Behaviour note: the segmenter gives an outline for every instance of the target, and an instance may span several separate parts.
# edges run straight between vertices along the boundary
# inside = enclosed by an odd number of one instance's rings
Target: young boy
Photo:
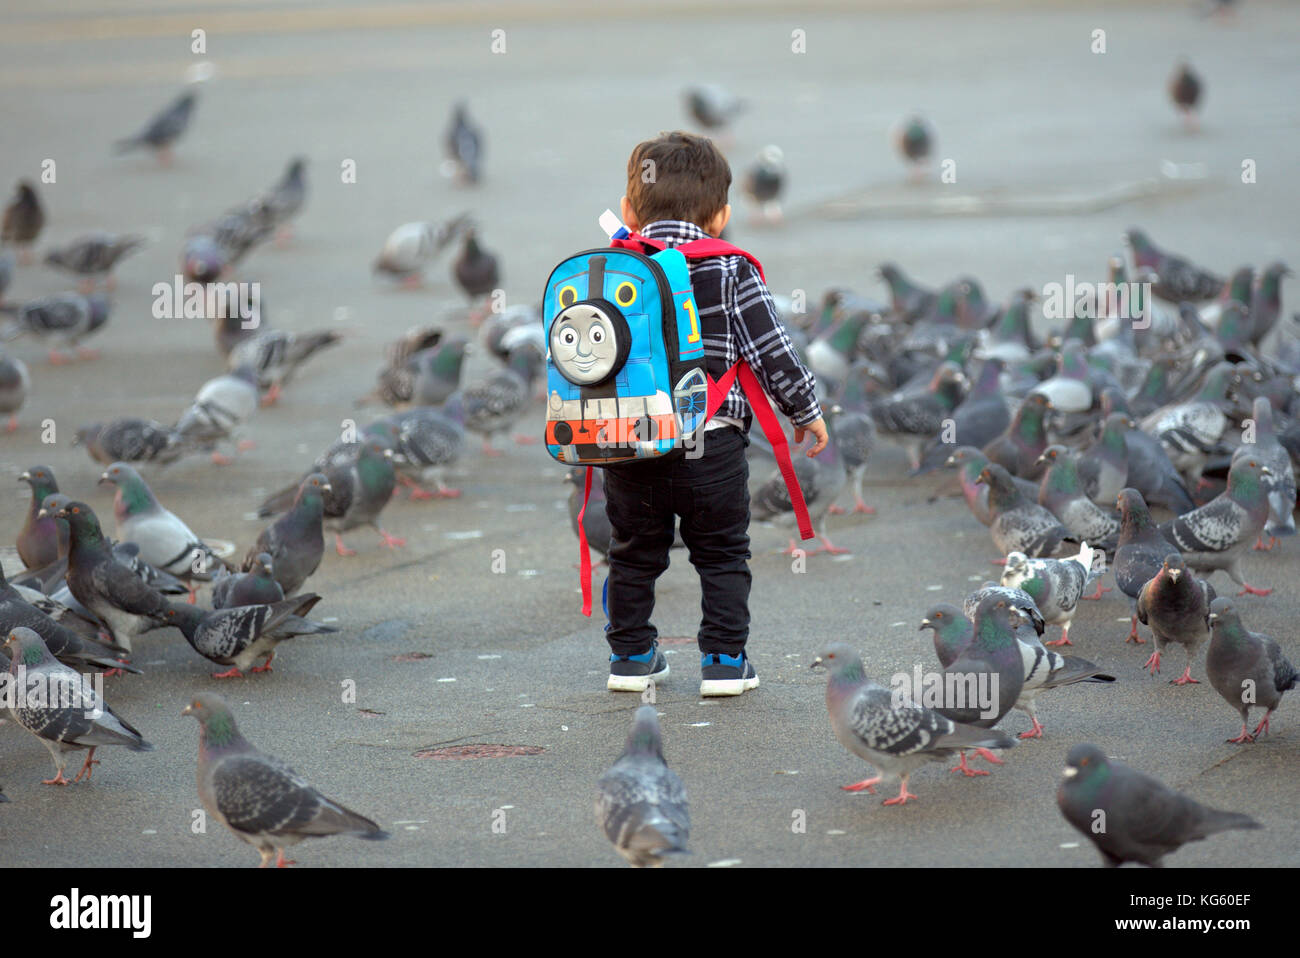
[[[656,580],[668,567],[676,517],[680,517],[680,533],[702,583],[702,620],[698,634],[702,668],[701,696],[738,695],[760,684],[745,651],[749,630],[749,521],[748,466],[744,451],[752,415],[738,381],[707,425],[697,449],[687,456],[604,468],[607,514],[612,526],[606,601],[609,621],[605,633],[611,648],[608,690],[641,692],[670,673],[651,620]],[[810,432],[817,440],[807,455],[819,454],[828,440],[811,372],[799,361],[759,271],[741,255],[688,260],[709,375],[716,380],[741,358],[746,361],[777,406],[794,423],[796,443]],[[629,158],[627,195],[621,200],[622,219],[631,232],[671,245],[721,234],[732,210],[726,199],[732,178],[728,163],[709,139],[675,131],[637,145]]]

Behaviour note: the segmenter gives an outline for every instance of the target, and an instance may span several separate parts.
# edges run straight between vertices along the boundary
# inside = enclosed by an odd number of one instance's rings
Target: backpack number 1
[[[690,343],[698,342],[701,338],[693,300],[687,299],[683,305],[687,312],[690,320],[691,330],[687,340]]]

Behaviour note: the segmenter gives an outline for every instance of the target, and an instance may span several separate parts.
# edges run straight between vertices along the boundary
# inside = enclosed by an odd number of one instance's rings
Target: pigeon
[[[247,365],[256,371],[259,389],[266,391],[261,401],[263,405],[273,405],[279,398],[283,388],[303,364],[318,351],[341,342],[341,334],[332,330],[320,330],[307,333],[297,333],[273,329],[264,329],[239,342],[230,352],[228,358],[228,369],[232,371]],[[238,317],[233,317],[223,322],[237,322]]]
[[[1181,475],[1174,465],[1160,440],[1138,428],[1132,421],[1126,419],[1123,424],[1123,436],[1127,468],[1125,478],[1126,487],[1136,488],[1150,504],[1180,514],[1191,511],[1196,505]],[[1104,475],[1104,471],[1099,473],[1099,479]],[[1115,501],[1113,497],[1104,502]]]
[[[17,258],[11,253],[0,249],[0,306],[4,303],[5,294],[12,281]]]
[[[1031,559],[1020,551],[1008,554],[1000,585],[1022,590],[1032,598],[1043,616],[1045,623],[1062,626],[1061,638],[1043,644],[1053,646],[1073,645],[1068,636],[1070,625],[1087,586],[1098,573],[1093,573],[1094,550],[1084,541],[1077,556],[1061,559]],[[1100,598],[1100,588],[1097,595],[1087,598]]]
[[[730,91],[717,84],[709,83],[692,87],[686,91],[686,102],[688,111],[693,119],[704,129],[712,131],[722,131],[748,106],[745,102]]]
[[[911,467],[916,470],[921,464],[921,451],[937,436],[941,435],[961,400],[966,380],[956,363],[944,362],[936,370],[928,386],[922,392],[901,391],[870,403],[869,411],[880,435],[888,440],[901,444],[908,453]]]
[[[3,786],[0,786],[0,803],[7,803],[11,800],[3,794]],[[5,655],[4,658],[8,658]]]
[[[1011,475],[1029,479],[1038,479],[1039,471],[1038,459],[1049,445],[1047,431],[1047,415],[1052,406],[1047,397],[1039,393],[1029,393],[1021,403],[1004,433],[984,446],[983,450],[991,462],[1003,467]]]
[[[29,180],[18,181],[14,196],[5,207],[0,225],[0,245],[18,247],[19,263],[26,264],[31,262],[30,249],[42,230],[46,217],[34,185]]]
[[[12,313],[13,319],[7,319],[0,333],[0,338],[7,342],[27,334],[43,340],[52,338],[59,342],[63,349],[75,349],[80,358],[95,358],[98,354],[81,346],[82,340],[101,329],[108,321],[111,305],[103,293],[86,296],[78,293],[63,293],[30,301],[16,306],[0,307],[0,312]],[[58,365],[68,361],[66,355],[52,346],[49,351],[50,364]]]
[[[451,337],[440,342],[435,346],[418,353],[410,359],[408,365],[414,372],[410,393],[407,398],[418,406],[441,406],[460,388],[462,369],[467,350],[467,341],[462,337]]]
[[[119,260],[141,247],[145,242],[143,237],[131,235],[121,235],[104,232],[95,232],[81,237],[62,247],[51,250],[45,256],[46,264],[83,276],[83,287],[92,285],[96,276],[105,275],[108,288],[112,290],[114,283],[110,272]]]
[[[761,220],[770,223],[780,222],[782,218],[780,196],[784,189],[787,172],[785,167],[783,150],[774,145],[767,145],[760,151],[755,162],[746,172],[743,182],[744,193],[758,206]]]
[[[385,547],[394,548],[405,545],[405,539],[389,535],[377,523],[378,515],[389,501],[396,485],[396,476],[392,465],[393,449],[383,441],[371,438],[365,442],[356,460],[348,466],[330,470],[327,474],[329,489],[325,492],[324,509],[324,526],[335,533],[337,555],[353,556],[356,552],[346,547],[341,538],[342,533],[361,526],[370,526],[378,532]]]
[[[1202,97],[1203,83],[1201,79],[1186,62],[1181,62],[1177,66],[1169,82],[1168,90],[1171,99],[1182,115],[1185,128],[1188,132],[1195,132],[1200,128],[1196,113]]]
[[[1200,389],[1193,398],[1158,410],[1142,421],[1142,428],[1159,439],[1170,456],[1171,462],[1185,474],[1198,475],[1208,455],[1220,450],[1219,443],[1230,422],[1228,413],[1233,409],[1230,393],[1240,381],[1234,368],[1229,362],[1220,362],[1208,371]]]
[[[1181,677],[1170,681],[1176,685],[1199,684],[1190,674],[1190,667],[1200,645],[1209,638],[1210,629],[1209,618],[1211,604],[1216,598],[1216,592],[1207,582],[1192,575],[1181,556],[1175,552],[1166,557],[1159,572],[1142,587],[1137,598],[1137,614],[1140,621],[1151,628],[1156,647],[1144,666],[1154,675],[1159,673],[1161,654],[1170,643],[1182,644],[1187,650],[1187,665]]]
[[[35,685],[41,698],[20,693],[17,698],[23,703],[10,708],[10,714],[18,724],[37,737],[49,751],[56,767],[56,777],[41,782],[47,785],[69,785],[92,776],[96,749],[101,746],[122,745],[136,752],[152,751],[153,747],[133,726],[114,713],[104,701],[90,678],[75,671],[54,658],[38,634],[21,626],[10,630],[4,645],[10,657],[9,674],[17,680],[22,669],[26,674],[20,690],[24,693]],[[63,777],[67,762],[66,753],[89,749],[85,762],[75,778],[70,781]]]
[[[245,365],[207,381],[199,390],[192,405],[183,413],[174,429],[185,442],[211,449],[219,442],[233,439],[236,432],[257,410],[259,402],[258,375],[251,366]],[[212,459],[215,464],[229,464],[232,460],[213,449]]]
[[[833,413],[837,450],[844,460],[847,473],[851,479],[855,502],[853,513],[875,514],[875,509],[866,504],[862,495],[862,485],[868,460],[874,449],[876,438],[875,424],[868,413],[846,409],[841,406],[834,406],[839,412]],[[844,511],[833,504],[828,511],[834,513]]]
[[[335,633],[338,629],[308,621],[304,617],[322,598],[313,592],[269,604],[252,604],[206,612],[191,606],[171,604],[167,611],[167,623],[178,628],[196,651],[211,661],[231,667],[226,671],[211,674],[217,679],[241,677],[246,670],[255,673],[272,671],[271,665],[278,643],[300,635]],[[261,665],[253,665],[259,659],[263,660]]]
[[[535,380],[545,361],[544,355],[527,346],[513,354],[506,368],[499,369],[487,378],[468,385],[461,390],[459,396],[465,428],[483,436],[483,454],[489,456],[499,456],[503,453],[492,446],[492,435],[510,429],[528,407]],[[536,443],[532,437],[514,436],[517,443],[528,445]],[[417,394],[420,387],[417,380]]]
[[[160,504],[148,485],[135,469],[124,461],[109,466],[100,477],[99,484],[109,483],[116,487],[114,499],[114,513],[119,538],[137,543],[143,561],[190,583],[211,581],[215,568],[225,565],[222,559],[178,517]]]
[[[964,498],[973,515],[984,525],[989,526],[994,519],[989,507],[989,485],[979,482],[979,474],[991,463],[979,448],[964,446],[956,449],[947,460],[946,467],[958,469],[958,481]],[[1038,486],[1024,479],[1012,477],[1014,483],[1024,497],[1033,501],[1038,495]]]
[[[1024,496],[1015,485],[1011,476],[1003,467],[991,463],[980,472],[978,481],[989,486],[989,509],[992,519],[989,529],[994,543],[1002,556],[1012,552],[1022,552],[1031,557],[1052,555],[1069,534],[1066,528],[1051,512]]]
[[[1233,456],[1233,463],[1248,457],[1255,458],[1268,468],[1270,472],[1265,484],[1269,513],[1263,532],[1270,536],[1271,546],[1264,547],[1261,540],[1255,544],[1258,549],[1272,548],[1278,537],[1294,535],[1296,531],[1293,513],[1296,506],[1296,479],[1291,456],[1278,440],[1274,426],[1272,406],[1266,397],[1255,397],[1252,407],[1253,442],[1243,444]]]
[[[836,738],[852,753],[874,765],[878,773],[873,777],[841,788],[847,791],[867,791],[874,794],[874,786],[887,776],[900,778],[900,794],[882,802],[886,805],[902,805],[917,796],[907,788],[911,773],[929,761],[945,761],[956,751],[964,749],[1005,749],[1015,746],[1015,740],[997,731],[959,724],[868,679],[859,654],[845,643],[833,643],[810,664],[813,668],[824,667],[828,673],[826,700],[831,726]]]
[[[1021,622],[1029,622],[1030,618],[1017,610],[1009,600],[994,593],[983,599],[974,611],[972,640],[944,670],[945,681],[943,703],[936,711],[955,722],[991,729],[1018,702],[1024,683],[1024,669],[1016,631]],[[965,771],[964,753],[961,768]]]
[[[1115,867],[1131,861],[1158,868],[1162,858],[1186,844],[1228,829],[1254,829],[1262,827],[1247,815],[1208,808],[1154,778],[1107,757],[1099,747],[1082,742],[1070,748],[1056,801],[1065,819],[1096,846],[1106,867]]]
[[[189,451],[190,447],[182,436],[173,428],[152,420],[125,417],[106,423],[96,422],[79,427],[73,445],[84,445],[93,460],[104,465],[109,465],[117,461],[166,465],[179,459]]]
[[[919,286],[906,276],[898,266],[892,263],[886,263],[878,266],[878,272],[889,288],[891,301],[891,310],[895,317],[904,322],[911,323],[929,315],[934,309],[936,298],[934,291]]]
[[[483,139],[482,130],[470,121],[466,104],[461,101],[455,105],[451,126],[446,136],[445,144],[450,163],[460,184],[465,185],[473,185],[478,183],[482,175]]]
[[[805,553],[812,554],[823,551],[833,554],[846,554],[848,550],[836,547],[825,534],[823,521],[831,506],[839,496],[847,483],[847,472],[844,460],[838,449],[838,442],[833,422],[827,422],[829,442],[822,453],[814,459],[799,455],[793,456],[793,467],[814,530],[823,529],[818,538],[822,544],[821,548]],[[751,513],[754,519],[777,521],[784,525],[794,524],[795,519],[791,497],[784,478],[778,469],[771,472],[763,483],[753,491],[751,499]],[[799,548],[791,537],[786,553],[794,554]]]
[[[1145,640],[1138,638],[1136,602],[1142,587],[1160,571],[1167,556],[1178,551],[1154,521],[1141,494],[1135,488],[1125,488],[1116,499],[1121,518],[1121,533],[1115,552],[1113,566],[1115,581],[1120,590],[1134,602],[1130,635],[1126,641],[1144,645]]]
[[[255,198],[251,203],[260,209],[264,218],[274,225],[277,231],[276,238],[282,242],[291,236],[291,229],[288,224],[300,211],[306,200],[305,157],[296,157],[291,160],[282,177],[271,189]]]
[[[912,115],[901,121],[892,132],[895,147],[909,167],[909,179],[915,183],[923,180],[926,168],[926,162],[934,149],[934,137],[932,129],[925,119],[919,115]]]
[[[1229,471],[1227,489],[1209,503],[1161,525],[1160,532],[1183,554],[1188,566],[1199,571],[1224,570],[1243,590],[1238,594],[1267,595],[1273,590],[1256,588],[1245,581],[1240,567],[1243,554],[1262,532],[1269,514],[1266,484],[1274,474],[1255,457],[1237,459]]]
[[[1079,452],[1075,462],[1078,479],[1082,482],[1083,491],[1097,505],[1113,503],[1119,492],[1127,483],[1129,469],[1125,435],[1131,421],[1123,411],[1115,411],[1108,414],[1103,421],[1101,431],[1095,442]]]
[[[393,461],[399,483],[410,487],[410,499],[459,498],[460,490],[446,486],[444,471],[458,460],[464,445],[465,429],[463,405],[450,401],[443,409],[417,408],[394,414],[386,420],[392,431]],[[430,481],[436,486],[434,492],[424,488]]]
[[[230,265],[230,260],[227,252],[212,235],[205,233],[198,233],[187,238],[181,251],[181,263],[183,279],[188,283],[208,284],[217,282],[225,273]],[[234,310],[226,310],[226,315],[234,315]]]
[[[1049,407],[1062,416],[1083,413],[1092,408],[1094,401],[1093,391],[1088,378],[1089,370],[1083,345],[1080,341],[1072,339],[1065,343],[1058,358],[1058,373],[1034,386],[1030,394],[1044,396],[1048,401]]]
[[[1132,249],[1136,269],[1151,269],[1155,274],[1155,283],[1151,291],[1158,297],[1172,303],[1204,301],[1215,298],[1224,286],[1223,278],[1199,268],[1180,256],[1166,252],[1155,245],[1145,233],[1137,229],[1130,229],[1124,236]]]
[[[858,342],[869,317],[863,311],[854,311],[837,320],[827,329],[811,341],[805,350],[808,366],[814,373],[819,384],[825,386],[830,393],[837,394],[845,387]]]
[[[88,505],[56,493],[45,500],[41,514],[67,520],[70,534],[67,583],[72,595],[88,610],[106,625],[114,642],[129,652],[134,638],[165,623],[167,602],[162,594],[142,581],[133,571],[117,559],[103,534],[97,517]]]
[[[11,356],[0,347],[0,416],[8,412],[9,416],[4,432],[12,433],[18,430],[17,413],[25,403],[30,386],[30,376],[26,365],[21,359]]]
[[[453,264],[453,276],[460,289],[465,293],[471,304],[482,298],[487,297],[500,287],[501,281],[498,260],[494,254],[486,251],[479,245],[477,233],[472,227],[464,231],[462,250],[460,255]]]
[[[139,670],[117,661],[113,656],[114,649],[57,621],[41,609],[25,600],[17,588],[5,580],[0,569],[0,631],[7,635],[9,631],[20,627],[32,630],[42,638],[51,654],[66,665],[83,672],[89,669],[108,671],[119,669],[139,674]]]
[[[258,553],[248,572],[232,573],[223,568],[219,568],[213,585],[212,602],[214,610],[218,610],[253,605],[272,605],[284,599],[284,591],[274,576],[274,564],[270,553]]]
[[[188,127],[197,97],[196,92],[188,91],[181,95],[165,109],[153,117],[140,132],[131,137],[119,141],[114,145],[118,153],[146,147],[155,151],[162,165],[169,166],[172,161],[172,146]]]
[[[653,705],[644,705],[637,710],[624,750],[616,762],[598,779],[595,812],[597,822],[618,853],[633,867],[662,867],[665,855],[685,852],[690,828],[687,796],[681,780],[665,763],[658,717]]]
[[[1103,510],[1087,497],[1076,463],[1064,446],[1052,445],[1047,448],[1038,461],[1047,467],[1040,481],[1037,502],[1052,512],[1067,529],[1070,537],[1076,541],[1089,542],[1102,551],[1113,552],[1119,538],[1120,522],[1118,514]]]
[[[1292,275],[1290,268],[1285,264],[1279,261],[1270,264],[1259,275],[1252,299],[1251,328],[1251,338],[1258,347],[1276,326],[1281,314],[1281,283],[1283,277]]]
[[[36,465],[24,471],[19,477],[19,481],[27,483],[31,490],[31,498],[25,523],[17,538],[16,546],[20,558],[27,569],[35,570],[44,568],[66,555],[68,546],[68,531],[66,525],[50,517],[39,518],[42,504],[47,496],[60,492],[52,470],[48,466]]]
[[[950,430],[945,426],[920,454],[920,465],[910,475],[920,475],[941,467],[957,446],[971,446],[979,450],[1004,433],[1010,424],[1010,412],[999,387],[999,377],[1004,365],[1001,360],[987,359],[970,391],[951,414],[952,425]]]
[[[189,234],[191,238],[206,236],[215,244],[227,266],[238,264],[251,250],[273,236],[275,229],[273,211],[259,200],[255,199],[229,209],[215,219],[192,230]]]
[[[323,524],[324,497],[333,493],[332,485],[323,473],[312,473],[302,480],[291,508],[262,531],[244,559],[241,570],[248,572],[256,568],[262,554],[270,555],[275,580],[280,586],[285,596],[292,596],[318,568],[324,552]]]
[[[414,222],[401,225],[390,234],[373,265],[374,272],[392,276],[402,280],[407,286],[420,286],[423,280],[423,270],[468,226],[469,218],[467,214],[462,214],[444,223]]]
[[[1268,635],[1248,631],[1243,624],[1233,602],[1224,596],[1211,602],[1209,618],[1212,633],[1206,659],[1206,670],[1211,685],[1240,714],[1243,724],[1240,736],[1227,742],[1234,744],[1250,743],[1269,731],[1269,719],[1280,703],[1284,692],[1296,688],[1300,673],[1285,657],[1278,643]],[[1265,716],[1252,732],[1246,733],[1252,705],[1266,708]]]
[[[231,710],[219,695],[199,692],[181,713],[195,717],[200,725],[198,760],[198,793],[204,808],[238,837],[258,849],[263,868],[275,857],[276,868],[295,863],[284,856],[285,849],[305,839],[346,833],[367,840],[380,840],[389,837],[376,823],[326,798],[284,763],[255,749],[240,733]]]

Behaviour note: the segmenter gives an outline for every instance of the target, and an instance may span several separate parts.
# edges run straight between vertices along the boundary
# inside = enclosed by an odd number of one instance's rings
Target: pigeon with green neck
[[[1033,480],[1037,480],[1039,473],[1038,460],[1048,445],[1047,416],[1052,407],[1050,400],[1043,393],[1031,393],[1024,398],[1005,431],[982,448],[990,461],[1006,469],[1011,475]]]
[[[1209,614],[1211,637],[1206,660],[1207,675],[1212,686],[1241,717],[1243,724],[1239,737],[1227,741],[1233,744],[1251,743],[1269,730],[1269,719],[1280,703],[1285,692],[1294,689],[1300,681],[1300,673],[1286,658],[1277,642],[1266,634],[1252,632],[1246,629],[1232,600],[1220,596],[1211,603]],[[1253,705],[1266,709],[1265,716],[1251,733],[1247,733],[1250,709]]]
[[[51,517],[40,518],[41,505],[48,496],[59,493],[58,485],[50,466],[36,465],[29,468],[19,476],[19,481],[27,483],[31,490],[31,498],[24,525],[17,538],[17,551],[26,568],[30,570],[38,570],[50,565],[67,554],[68,544],[68,531],[66,526]]]
[[[1045,467],[1038,491],[1037,502],[1055,515],[1065,527],[1074,541],[1086,542],[1105,552],[1113,552],[1118,540],[1121,522],[1117,513],[1104,511],[1088,498],[1077,464],[1065,446],[1055,445],[1048,446],[1038,461]]]
[[[878,268],[878,274],[886,283],[890,291],[891,310],[895,318],[907,323],[912,323],[929,315],[934,308],[936,297],[934,291],[920,286],[907,277],[898,266],[892,263],[883,263]]]
[[[1001,466],[991,463],[981,471],[977,481],[989,487],[989,509],[992,519],[989,527],[992,540],[1000,555],[1004,557],[1011,552],[1022,552],[1031,557],[1051,556],[1069,534],[1065,526],[1047,509],[1021,494],[1010,474]],[[997,564],[1003,564],[1005,560],[999,560]]]
[[[263,554],[270,555],[275,579],[287,597],[293,595],[318,568],[324,553],[323,522],[326,496],[334,492],[330,482],[323,473],[311,473],[302,480],[290,509],[263,530],[244,558],[241,571],[247,572],[256,568]]]
[[[195,651],[217,664],[229,666],[227,671],[211,674],[214,679],[239,678],[246,672],[259,673],[272,671],[271,663],[281,642],[296,636],[335,633],[337,629],[309,621],[304,616],[319,602],[321,595],[307,593],[270,604],[253,604],[210,611],[174,604],[169,606],[165,624],[177,627]],[[262,665],[253,665],[261,659]]]
[[[920,464],[910,475],[921,475],[941,467],[957,446],[981,448],[1005,432],[1010,423],[1011,415],[1006,399],[1000,388],[1000,376],[1004,365],[1000,359],[988,359],[984,363],[970,391],[950,415],[951,425],[943,424],[939,432],[919,454]]]
[[[685,853],[690,827],[689,811],[686,792],[680,778],[666,765],[657,713],[653,705],[644,705],[637,710],[623,752],[611,768],[598,779],[595,809],[597,823],[618,853],[634,867],[661,867],[666,854]]]
[[[404,546],[405,540],[388,534],[377,523],[379,514],[390,500],[396,485],[396,475],[392,465],[393,450],[386,442],[372,438],[363,443],[360,453],[351,465],[329,470],[326,474],[329,488],[324,495],[324,526],[335,533],[336,551],[341,557],[355,555],[355,551],[346,547],[341,539],[342,533],[363,526],[373,527],[378,533],[384,545],[393,548]]]
[[[952,452],[944,467],[958,470],[958,482],[963,496],[973,515],[986,527],[994,520],[989,508],[989,485],[979,482],[980,473],[991,463],[980,449],[963,445]],[[1024,479],[1012,477],[1013,482],[1024,497],[1032,500],[1037,497],[1038,486]]]
[[[1224,287],[1224,278],[1197,267],[1184,257],[1161,250],[1143,231],[1135,228],[1127,231],[1125,238],[1132,250],[1136,269],[1151,269],[1155,274],[1154,294],[1164,300],[1175,303],[1204,301],[1215,297]]]
[[[1250,442],[1243,443],[1233,455],[1233,463],[1244,458],[1256,458],[1271,471],[1265,484],[1269,512],[1268,519],[1254,548],[1261,551],[1271,550],[1280,536],[1290,536],[1296,533],[1293,513],[1296,506],[1297,490],[1294,468],[1291,456],[1278,440],[1273,419],[1273,407],[1266,397],[1255,397],[1252,407]],[[1270,535],[1270,544],[1264,547],[1262,534]]]

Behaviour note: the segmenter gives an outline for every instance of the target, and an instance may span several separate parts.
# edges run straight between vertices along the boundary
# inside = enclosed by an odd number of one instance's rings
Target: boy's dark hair
[[[703,227],[727,204],[727,197],[732,178],[730,166],[710,138],[674,130],[638,144],[629,158],[627,194],[630,205],[643,225],[660,220],[679,220],[691,222]]]

